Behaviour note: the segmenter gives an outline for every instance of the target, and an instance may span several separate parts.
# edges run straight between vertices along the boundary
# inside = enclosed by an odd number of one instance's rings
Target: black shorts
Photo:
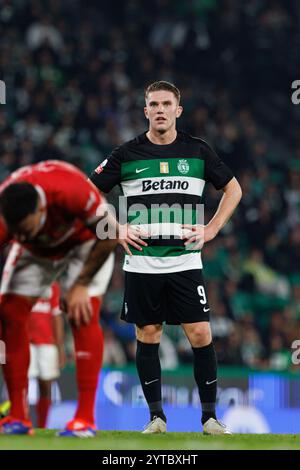
[[[192,323],[205,321],[209,321],[209,307],[201,269],[173,273],[159,274],[150,274],[125,272],[125,287],[124,300],[121,317],[125,322],[133,323],[141,327],[147,325],[166,323],[172,325],[177,325],[183,323]]]

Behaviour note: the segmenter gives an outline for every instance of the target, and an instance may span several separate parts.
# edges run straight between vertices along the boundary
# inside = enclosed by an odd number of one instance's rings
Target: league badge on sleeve
[[[103,171],[104,168],[108,161],[108,159],[105,159],[95,170],[96,173],[99,174]]]

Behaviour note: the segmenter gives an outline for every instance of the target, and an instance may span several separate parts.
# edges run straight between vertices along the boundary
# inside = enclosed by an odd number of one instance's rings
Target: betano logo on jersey
[[[150,180],[143,180],[142,183],[142,191],[145,192],[152,190],[183,190],[187,190],[189,187],[189,182],[187,181],[173,180],[165,180],[163,179],[159,181],[153,181],[149,179]]]

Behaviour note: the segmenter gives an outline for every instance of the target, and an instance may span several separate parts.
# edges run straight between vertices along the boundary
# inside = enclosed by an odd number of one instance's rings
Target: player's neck
[[[176,129],[172,129],[163,134],[161,134],[152,129],[148,129],[150,130],[146,133],[147,138],[153,143],[157,145],[165,145],[170,144],[175,141],[176,137],[177,137],[177,133]]]

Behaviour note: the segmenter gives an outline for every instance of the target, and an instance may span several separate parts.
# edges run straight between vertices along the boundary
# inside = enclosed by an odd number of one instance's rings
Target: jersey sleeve
[[[205,168],[204,173],[205,181],[212,183],[214,187],[218,190],[223,188],[234,176],[231,170],[219,157],[216,153],[207,143],[203,142],[202,147],[201,153],[204,154]]]
[[[99,190],[107,193],[111,191],[114,186],[118,185],[121,181],[121,172],[122,152],[121,148],[117,146],[112,152],[94,171],[90,176],[90,179]]]

